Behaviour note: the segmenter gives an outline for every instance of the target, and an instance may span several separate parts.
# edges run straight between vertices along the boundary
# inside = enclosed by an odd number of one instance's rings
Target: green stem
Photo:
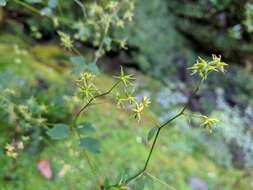
[[[90,98],[88,102],[81,108],[75,116],[73,124],[75,125],[77,120],[82,112],[89,106],[90,106],[95,99],[105,96],[111,93],[113,90],[115,88],[119,85],[121,81],[117,81],[108,91],[104,92],[94,96],[95,97]]]
[[[30,5],[29,4],[19,0],[14,0],[15,3],[22,6],[23,7],[29,10],[34,13],[39,15],[43,17],[45,17],[49,19],[53,22],[54,22],[54,17],[49,15],[41,15],[41,14],[40,10]],[[74,22],[63,17],[57,17],[57,19],[61,22],[65,24],[71,24]]]
[[[142,175],[143,175],[147,168],[154,150],[156,144],[158,140],[161,130],[170,123],[179,117],[184,113],[186,109],[189,105],[192,99],[196,94],[198,91],[200,87],[203,82],[201,79],[193,91],[191,95],[188,99],[186,103],[180,112],[174,116],[170,118],[161,125],[159,126],[157,131],[153,142],[147,158],[145,162],[144,167],[138,172],[132,176],[127,179],[126,179],[125,183],[126,185],[133,181],[134,180]],[[110,186],[103,188],[106,189],[110,188],[109,189],[113,187],[117,187],[119,185],[117,184],[115,185]]]
[[[82,10],[83,16],[85,20],[87,17],[87,16],[84,4],[80,1],[78,0],[74,0],[75,2]]]

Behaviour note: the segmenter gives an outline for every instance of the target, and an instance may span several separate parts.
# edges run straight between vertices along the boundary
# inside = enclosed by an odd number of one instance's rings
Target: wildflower
[[[203,58],[199,57],[198,56],[197,62],[191,67],[187,69],[192,70],[192,75],[197,73],[201,78],[205,80],[210,72],[212,71],[221,72],[223,73],[225,71],[224,68],[227,64],[221,61],[221,56],[217,56],[213,54],[212,57],[213,60],[209,62],[205,61]]]
[[[216,72],[217,71],[221,71],[220,72],[224,73],[225,71],[224,67],[228,65],[226,63],[221,61],[221,56],[217,56],[214,54],[212,55],[213,61],[210,62],[210,65],[214,67],[215,67]]]
[[[116,26],[120,28],[124,28],[124,21],[119,19],[116,23]]]
[[[81,78],[81,80],[83,80],[87,82],[93,80],[95,77],[95,75],[91,73],[87,72],[83,72],[85,73],[82,73]]]
[[[121,40],[119,42],[120,48],[125,49],[127,49],[127,46],[126,39]]]
[[[142,112],[143,112],[144,108],[143,104],[141,103],[138,104],[137,102],[135,108],[132,109],[132,110],[134,113],[134,117],[138,119],[138,121],[140,121]]]
[[[22,141],[21,141],[17,143],[17,149],[21,150],[24,149],[24,145]]]
[[[39,117],[40,118],[36,118],[35,121],[38,125],[41,125],[47,121],[45,118]]]
[[[77,80],[77,84],[79,87],[79,89],[83,95],[87,98],[93,97],[94,92],[97,92],[98,91],[94,84],[92,82],[95,77],[95,75],[91,73],[87,72],[83,72],[85,73],[82,73],[80,79]]]
[[[94,92],[97,92],[98,91],[94,85],[92,84],[87,84],[85,85],[80,87],[80,90],[83,95],[87,98],[89,98],[93,97]]]
[[[113,10],[118,6],[118,2],[112,1],[110,1],[107,6],[108,9]]]
[[[192,75],[193,75],[197,73],[201,76],[199,77],[206,79],[208,70],[207,69],[208,64],[205,60],[200,57],[198,57],[198,59],[196,63],[191,67],[188,69],[192,70]]]
[[[212,118],[207,117],[209,116],[201,116],[202,122],[200,126],[201,126],[205,128],[209,129],[210,132],[212,132],[212,129],[214,125],[218,122],[219,122],[219,120]]]
[[[134,15],[133,14],[131,11],[126,11],[123,17],[125,18],[123,19],[126,19],[131,22]]]
[[[73,41],[72,41],[70,36],[67,34],[61,31],[58,31],[58,34],[60,37],[61,42],[64,47],[68,49],[72,49],[73,47]]]
[[[16,151],[14,146],[10,144],[6,144],[5,149],[6,151],[6,155],[12,158],[16,158],[18,155]]]
[[[123,68],[124,67],[121,67],[121,71],[119,76],[115,76],[115,78],[120,80],[121,81],[122,81],[126,88],[128,85],[132,85],[133,84],[129,81],[134,80],[133,75],[125,75]]]
[[[124,101],[125,102],[129,102],[127,103],[132,104],[136,103],[136,99],[134,95],[132,93],[126,92],[125,96],[124,97],[122,96],[118,93],[117,92],[116,97],[117,105],[119,106],[123,106]]]
[[[144,107],[148,107],[151,102],[150,101],[148,97],[147,96],[143,96],[141,100],[141,103]]]
[[[129,103],[130,104],[136,103],[136,99],[134,95],[133,97],[133,94],[128,92],[126,94],[126,99]]]
[[[119,92],[117,92],[116,97],[117,105],[119,106],[123,106],[123,101],[125,100],[121,97]]]

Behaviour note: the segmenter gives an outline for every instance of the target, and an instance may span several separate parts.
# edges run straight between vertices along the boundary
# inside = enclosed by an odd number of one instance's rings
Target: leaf
[[[0,6],[6,6],[7,2],[7,0],[0,0]]]
[[[100,153],[100,143],[97,139],[89,137],[84,137],[86,138],[81,138],[80,141],[80,147],[85,150],[89,151],[93,153]]]
[[[79,74],[85,70],[86,68],[87,70],[87,65],[85,60],[83,56],[74,56],[70,57],[71,64],[72,62],[74,67],[73,69],[73,73],[75,74]]]
[[[100,71],[96,63],[90,63],[92,64],[88,64],[88,70],[93,73],[95,74],[99,74],[100,72]]]
[[[70,131],[68,126],[64,124],[55,124],[55,126],[54,127],[50,129],[46,132],[48,136],[52,139],[57,140],[63,139],[67,137],[68,137]]]
[[[77,125],[77,130],[79,134],[85,135],[89,133],[95,132],[95,128],[93,127],[91,123],[85,122]]]
[[[158,128],[156,127],[152,128],[151,128],[148,133],[147,138],[148,141],[152,140],[152,139],[157,132],[158,130]]]
[[[85,60],[83,56],[72,56],[71,58],[70,56],[70,61],[74,64],[78,65],[82,65],[85,64]]]
[[[107,37],[104,39],[104,43],[106,47],[106,48],[108,52],[111,48],[112,40],[110,37]]]

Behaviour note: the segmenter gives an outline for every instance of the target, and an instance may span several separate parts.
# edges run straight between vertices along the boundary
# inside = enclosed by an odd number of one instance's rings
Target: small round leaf
[[[53,128],[50,129],[46,132],[49,137],[54,140],[58,140],[66,138],[69,135],[70,131],[68,126],[64,124],[55,124]]]
[[[77,130],[80,135],[86,135],[86,134],[95,132],[95,128],[93,127],[91,123],[85,122],[77,125]]]
[[[100,143],[97,139],[89,137],[85,137],[87,138],[81,138],[80,141],[80,147],[85,150],[89,151],[93,153],[100,153]]]

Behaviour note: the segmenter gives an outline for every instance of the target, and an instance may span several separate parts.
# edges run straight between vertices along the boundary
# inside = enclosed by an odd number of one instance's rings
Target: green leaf
[[[85,60],[83,56],[72,56],[71,58],[70,56],[70,61],[74,64],[78,65],[82,65],[85,64]]]
[[[96,63],[90,63],[92,64],[88,64],[88,70],[93,73],[95,74],[99,74],[100,72],[100,71]]]
[[[86,138],[81,138],[80,143],[80,147],[85,150],[89,151],[93,153],[100,153],[100,143],[97,139],[89,137],[84,137]]]
[[[93,127],[91,123],[85,122],[77,125],[77,130],[79,134],[84,135],[88,134],[89,133],[95,132],[95,128]]]
[[[158,130],[158,128],[156,127],[152,128],[151,128],[148,133],[147,138],[148,141],[152,140],[152,139],[157,132]]]
[[[63,124],[55,124],[53,128],[50,129],[46,132],[48,136],[52,139],[57,140],[63,139],[67,137],[68,137],[68,136],[70,132],[69,127],[67,125]]]
[[[106,47],[106,50],[109,51],[111,49],[112,39],[109,37],[107,37],[104,39],[104,43]]]
[[[0,0],[0,6],[5,6],[7,4],[7,0]]]
[[[74,67],[73,69],[73,73],[78,75],[82,72],[87,69],[88,66],[87,65],[85,60],[83,56],[74,56],[70,57],[71,64],[72,62]]]

